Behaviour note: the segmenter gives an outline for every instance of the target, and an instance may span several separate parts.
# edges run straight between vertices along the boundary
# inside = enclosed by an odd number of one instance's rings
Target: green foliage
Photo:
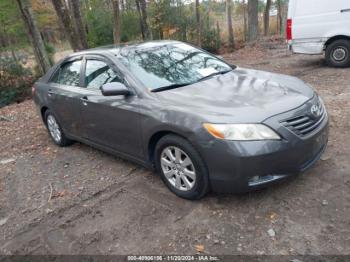
[[[137,12],[134,10],[127,10],[123,12],[122,11],[121,22],[121,41],[123,42],[127,42],[135,40],[141,39],[141,34],[139,18]]]
[[[150,24],[153,34],[153,39],[160,39],[167,38],[196,43],[197,24],[195,18],[195,7],[193,3],[189,4],[184,4],[184,1],[176,0],[153,0],[149,2],[148,12],[150,17]],[[203,1],[200,6],[201,22],[202,26],[201,39],[202,47],[207,50],[213,52],[217,52],[221,45],[220,35],[216,27],[215,22],[209,15],[209,9],[214,8],[218,11],[225,9],[225,5],[214,3],[211,1]]]
[[[0,58],[0,107],[7,105],[16,101],[20,101],[24,99],[29,96],[30,92],[30,88],[34,81],[34,79],[30,71],[31,70],[26,69],[11,56],[2,55]]]
[[[49,61],[52,66],[54,64],[54,60],[55,48],[52,44],[45,42],[44,41],[45,48],[48,55]],[[40,70],[38,65],[36,64],[33,69],[34,76],[37,77],[41,77],[42,75],[40,74],[42,74],[41,70]]]
[[[214,28],[212,29],[204,30],[202,34],[202,48],[210,52],[217,53],[219,50],[221,46],[221,42],[219,32]]]
[[[49,57],[50,64],[52,65],[54,64],[54,60],[53,57],[55,53],[55,48],[52,44],[45,42],[44,41],[45,48],[47,53]]]
[[[25,29],[19,14],[18,8],[16,4],[16,1],[12,0],[0,0],[0,36],[6,39],[6,47],[13,47],[14,44],[19,45],[28,44],[28,41],[26,35]]]
[[[201,38],[202,48],[210,52],[214,52],[214,53],[218,52],[221,46],[221,44],[220,33],[219,28],[212,26],[215,24],[213,20],[212,22],[211,19],[209,15],[206,15],[202,20],[202,33]]]
[[[93,47],[105,45],[113,43],[113,19],[112,12],[96,6],[97,7],[92,9],[87,12],[87,25],[89,29],[88,35],[87,35],[89,47]]]

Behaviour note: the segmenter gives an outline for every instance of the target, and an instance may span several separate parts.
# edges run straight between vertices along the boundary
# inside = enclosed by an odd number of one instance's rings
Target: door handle
[[[52,96],[54,93],[50,88],[48,91],[48,96],[51,97],[52,97]]]
[[[88,105],[88,97],[86,96],[84,96],[81,98],[80,99],[85,107],[86,106]]]
[[[350,8],[346,9],[342,9],[340,12],[342,13],[346,12],[350,12]]]

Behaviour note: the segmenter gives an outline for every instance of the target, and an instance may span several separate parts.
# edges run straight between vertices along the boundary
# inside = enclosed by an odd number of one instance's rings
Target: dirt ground
[[[286,44],[270,40],[255,47],[247,47],[231,54],[223,55],[226,60],[243,67],[254,68],[297,76],[313,86],[324,99],[331,118],[330,137],[329,145],[321,160],[309,171],[281,184],[263,190],[242,195],[223,195],[211,194],[199,201],[189,201],[178,198],[167,190],[157,175],[132,163],[112,156],[79,143],[67,148],[56,147],[50,140],[32,102],[28,101],[0,109],[0,254],[195,254],[199,250],[206,254],[279,254],[283,255],[310,254],[324,254],[333,255],[350,254],[350,69],[337,69],[325,67],[323,56],[292,55],[286,51]]]

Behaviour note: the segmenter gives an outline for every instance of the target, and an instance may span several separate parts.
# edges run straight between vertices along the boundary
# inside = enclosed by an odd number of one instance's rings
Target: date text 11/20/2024
[[[127,261],[219,261],[219,259],[217,256],[205,255],[192,255],[188,256],[176,255],[140,255],[136,256],[130,255],[132,256],[127,256]]]

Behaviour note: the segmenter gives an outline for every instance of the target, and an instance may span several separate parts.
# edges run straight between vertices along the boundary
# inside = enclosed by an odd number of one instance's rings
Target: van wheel
[[[208,172],[204,162],[196,150],[187,140],[175,135],[166,135],[160,139],[156,146],[155,153],[155,162],[156,168],[166,186],[174,193],[178,196],[187,199],[193,200],[202,198],[209,190]]]
[[[337,40],[327,46],[326,51],[326,61],[329,66],[338,67],[345,67],[350,66],[350,41],[348,40]]]

